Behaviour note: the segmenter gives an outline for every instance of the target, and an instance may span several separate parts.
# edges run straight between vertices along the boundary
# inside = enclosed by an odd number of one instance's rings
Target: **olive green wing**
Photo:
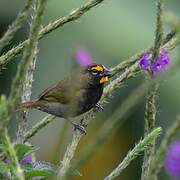
[[[67,104],[70,103],[76,99],[81,95],[81,89],[79,85],[75,85],[71,80],[67,79],[62,81],[61,81],[56,85],[47,89],[40,95],[39,99],[41,100],[45,100],[51,102],[59,102],[63,104]]]

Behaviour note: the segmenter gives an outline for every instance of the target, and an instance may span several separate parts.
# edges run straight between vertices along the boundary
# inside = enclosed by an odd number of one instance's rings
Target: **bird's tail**
[[[15,112],[25,110],[23,109],[35,108],[39,106],[41,104],[39,100],[33,100],[31,101],[25,102],[19,105],[15,110]]]

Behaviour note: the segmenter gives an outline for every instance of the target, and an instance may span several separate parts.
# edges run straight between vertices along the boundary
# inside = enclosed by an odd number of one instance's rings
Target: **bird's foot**
[[[84,120],[85,119],[80,119],[82,120],[78,123],[76,123],[72,122],[72,124],[74,127],[75,132],[77,130],[78,130],[83,134],[87,134],[86,128],[87,126],[88,125],[83,122]]]
[[[102,112],[104,109],[104,108],[102,104],[98,103],[95,105],[95,111],[101,110]]]

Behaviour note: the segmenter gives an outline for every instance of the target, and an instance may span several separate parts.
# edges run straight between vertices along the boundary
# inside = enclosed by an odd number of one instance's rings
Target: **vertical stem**
[[[30,60],[30,63],[28,69],[27,69],[24,82],[23,87],[21,98],[21,102],[26,102],[30,100],[31,95],[32,91],[32,87],[34,72],[36,64],[37,56],[37,52],[38,46],[37,48],[38,43],[36,43],[34,50],[32,54],[32,60]],[[28,110],[23,110],[25,111],[20,112],[20,119],[18,127],[17,138],[17,142],[19,143],[23,143],[25,139],[24,135],[27,131],[28,123]],[[33,20],[34,22],[35,14],[37,10],[38,3],[34,3],[34,7],[32,7],[31,21],[30,25],[31,27]],[[36,2],[38,2],[37,0]]]
[[[24,177],[23,170],[22,170],[18,161],[18,158],[17,158],[15,150],[13,144],[11,144],[10,139],[8,135],[7,129],[5,128],[2,133],[2,139],[7,149],[7,153],[10,158],[11,158],[13,170],[12,169],[13,173],[12,171],[14,178],[12,179],[19,180],[24,180]]]
[[[23,55],[22,59],[18,67],[17,73],[15,78],[14,79],[11,87],[11,91],[9,99],[10,103],[11,101],[12,106],[15,106],[19,99],[21,94],[24,81],[26,72],[32,60],[32,56],[35,48],[37,44],[39,31],[40,29],[42,17],[45,9],[46,0],[36,0],[39,2],[38,5],[36,14],[33,22],[32,23],[30,32],[29,36],[29,40],[25,49]]]
[[[36,62],[37,46],[34,51],[33,59],[30,64],[27,70],[24,83],[23,86],[22,94],[21,98],[21,102],[24,102],[29,101],[32,93],[32,87],[34,72],[36,64]],[[23,110],[25,111],[20,112],[20,119],[18,127],[17,138],[17,142],[19,143],[23,143],[24,141],[24,135],[27,131],[28,123],[28,110]]]
[[[148,93],[147,96],[146,106],[145,131],[145,135],[155,128],[156,114],[156,107],[155,102],[156,94],[158,90],[159,85],[157,84],[156,84],[151,88],[150,88]],[[157,16],[156,25],[155,40],[154,44],[152,60],[154,61],[158,59],[159,54],[161,45],[162,45],[163,39],[163,23],[162,19],[164,6],[164,0],[157,0]],[[144,158],[142,168],[141,180],[148,180],[150,177],[151,175],[151,179],[156,179],[156,177],[149,174],[149,168],[153,158],[155,151],[155,140],[148,149],[145,150],[144,154]]]
[[[163,42],[163,18],[164,4],[164,0],[157,0],[157,12],[156,27],[155,38],[154,45],[153,56],[153,60],[156,60],[158,58],[159,54],[160,48]]]
[[[147,96],[146,105],[145,122],[145,136],[155,127],[156,113],[157,112],[155,103],[156,101],[156,95],[158,88],[158,84],[156,84],[151,87],[153,88],[150,88],[148,93]],[[146,180],[148,176],[149,172],[149,168],[153,157],[155,152],[155,141],[153,141],[150,147],[145,150],[144,153],[144,157],[142,169],[141,180]]]

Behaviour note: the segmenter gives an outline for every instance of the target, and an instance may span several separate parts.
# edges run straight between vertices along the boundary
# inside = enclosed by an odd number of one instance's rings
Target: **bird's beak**
[[[100,84],[107,82],[112,75],[111,75],[110,71],[106,68],[105,70],[104,68],[104,72],[103,70],[102,76],[100,80]]]
[[[110,78],[112,76],[109,70],[109,69],[106,68],[103,73],[103,75],[109,77]]]

